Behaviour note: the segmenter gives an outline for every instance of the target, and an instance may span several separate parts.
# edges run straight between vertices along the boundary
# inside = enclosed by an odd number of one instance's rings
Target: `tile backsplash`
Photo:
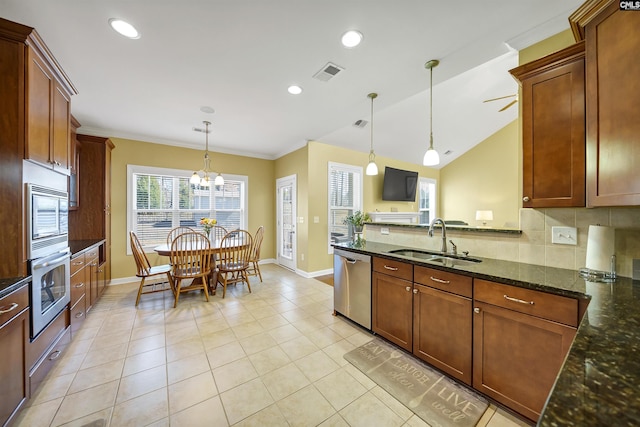
[[[615,247],[617,262],[616,269],[619,276],[632,277],[632,259],[640,259],[640,207],[624,208],[567,208],[537,209],[521,208],[520,213],[520,226],[522,234],[510,234],[448,230],[447,239],[453,240],[458,248],[458,252],[469,251],[469,255],[577,270],[585,266],[587,237],[589,225],[597,225],[610,226],[616,229]],[[440,250],[441,241],[439,233],[429,238],[426,228],[404,227],[389,227],[389,234],[381,234],[381,226],[370,224],[365,227],[365,236],[367,240],[434,250]],[[577,245],[551,244],[551,229],[555,226],[577,227]]]

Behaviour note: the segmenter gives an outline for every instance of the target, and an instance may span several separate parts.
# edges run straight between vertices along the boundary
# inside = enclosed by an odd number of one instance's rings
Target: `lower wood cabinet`
[[[537,421],[576,333],[576,328],[545,317],[557,317],[557,313],[564,313],[574,310],[574,315],[568,317],[577,323],[578,314],[577,301],[573,299],[476,279],[474,286],[475,290],[473,340],[473,387],[481,392],[532,420]],[[492,300],[493,304],[485,303],[481,299]],[[545,305],[556,310],[544,309]]]
[[[421,359],[447,373],[451,376],[471,385],[472,373],[472,278],[438,270],[416,266],[414,270],[413,325],[413,353]]]
[[[0,365],[0,425],[4,425],[12,419],[28,397],[28,391],[26,379],[26,365],[25,367],[27,345],[29,338],[29,284],[0,299],[0,349],[2,349],[2,357]]]
[[[413,345],[413,334],[412,330],[413,318],[412,312],[413,308],[413,266],[406,263],[373,257],[372,292],[372,330],[376,333],[408,351],[412,351]]]

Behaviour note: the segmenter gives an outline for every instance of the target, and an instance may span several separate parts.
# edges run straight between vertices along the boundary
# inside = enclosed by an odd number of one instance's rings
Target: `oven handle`
[[[46,261],[46,262],[39,264],[33,266],[33,269],[36,270],[50,266],[58,263],[65,260],[65,259],[69,258],[69,254],[66,254],[62,256],[61,257]]]

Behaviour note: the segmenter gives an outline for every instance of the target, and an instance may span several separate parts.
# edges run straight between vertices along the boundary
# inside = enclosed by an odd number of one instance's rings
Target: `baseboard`
[[[305,278],[313,278],[326,275],[333,274],[333,269],[328,269],[317,271],[312,272],[308,272],[301,270],[296,269],[295,273]]]

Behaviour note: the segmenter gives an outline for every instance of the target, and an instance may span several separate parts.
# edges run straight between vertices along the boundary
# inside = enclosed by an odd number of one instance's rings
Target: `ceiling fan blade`
[[[517,99],[512,101],[501,109],[498,111],[501,112],[505,110],[513,105],[517,102]]]
[[[483,103],[499,100],[503,99],[517,96],[517,94],[512,94],[510,95],[504,96],[491,99],[484,100]]]

